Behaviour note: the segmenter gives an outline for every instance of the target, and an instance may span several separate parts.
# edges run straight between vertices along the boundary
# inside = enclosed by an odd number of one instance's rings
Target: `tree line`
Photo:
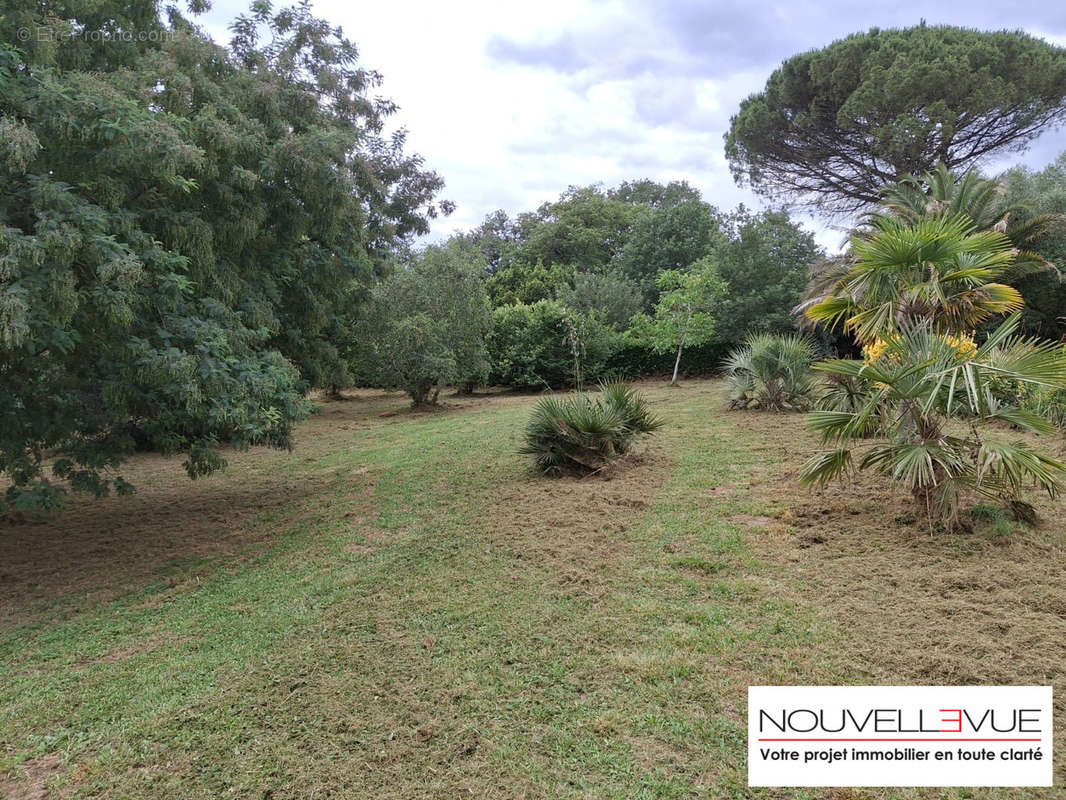
[[[137,448],[182,455],[191,478],[222,467],[225,447],[291,446],[293,425],[309,413],[308,390],[363,385],[403,388],[416,403],[433,402],[444,384],[468,391],[486,382],[524,388],[569,386],[609,376],[712,370],[751,331],[791,331],[795,309],[841,272],[785,211],[718,210],[688,183],[635,180],[613,188],[574,187],[532,212],[491,214],[480,226],[434,246],[414,247],[434,217],[451,212],[440,177],[407,149],[404,133],[384,133],[396,105],[376,94],[382,77],[360,63],[357,47],[303,4],[279,9],[259,0],[232,24],[230,45],[221,47],[194,23],[205,2],[160,10],[153,0],[75,0],[6,6],[0,13],[0,468],[9,481],[0,507],[58,507],[68,486],[99,495],[132,490],[118,469]],[[920,203],[953,201],[920,176],[942,164],[959,192],[967,170],[990,152],[1016,150],[1064,116],[1065,51],[1023,34],[920,27],[899,31],[872,31],[788,60],[734,117],[725,147],[735,175],[769,196],[855,211],[882,199],[883,184],[914,188]],[[996,183],[983,208],[1035,256],[1013,280],[1027,301],[1025,325],[1045,336],[1062,337],[1066,296],[1055,269],[1066,243],[1058,215],[1066,210],[1066,161],[1041,171],[1013,170]],[[830,346],[849,347],[847,336],[827,325],[819,333]]]

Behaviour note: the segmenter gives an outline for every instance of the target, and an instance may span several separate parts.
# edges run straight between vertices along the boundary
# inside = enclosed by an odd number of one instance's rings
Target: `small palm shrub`
[[[746,408],[755,407],[767,410],[807,410],[812,403],[816,385],[811,370],[815,354],[815,345],[810,339],[799,335],[754,334],[749,336],[744,345],[731,353],[725,362],[732,408]]]
[[[532,457],[535,468],[542,473],[556,475],[565,472],[594,472],[602,469],[629,451],[636,438],[659,429],[664,422],[650,413],[645,398],[630,386],[620,382],[602,384],[599,396],[582,393],[566,396],[548,396],[539,401],[525,430],[525,441],[519,452]]]
[[[1063,489],[1066,465],[1023,442],[1004,438],[1011,428],[1042,434],[1053,432],[1055,427],[1043,414],[1003,401],[998,390],[1006,380],[1029,388],[1066,389],[1066,350],[1060,345],[1015,336],[1021,316],[1015,314],[994,330],[979,348],[925,324],[906,328],[886,340],[874,359],[824,361],[814,369],[851,381],[858,394],[836,409],[811,412],[811,427],[836,447],[808,461],[800,477],[804,483],[825,483],[846,474],[857,461],[859,469],[872,469],[906,486],[931,526],[950,530],[960,525],[959,502],[963,493],[972,492],[995,503],[1028,522],[1034,516],[1033,508],[1020,497],[1026,485],[1036,485],[1053,497]],[[858,460],[852,452],[862,442],[864,451]]]

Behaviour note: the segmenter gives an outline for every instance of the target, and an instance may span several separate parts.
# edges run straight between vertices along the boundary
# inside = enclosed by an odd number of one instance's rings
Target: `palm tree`
[[[872,233],[852,237],[853,262],[840,272],[827,296],[807,307],[806,316],[814,321],[834,325],[841,321],[864,344],[890,336],[903,327],[928,322],[932,329],[944,333],[968,333],[993,316],[1018,310],[1024,305],[1019,291],[999,281],[1012,267],[1017,253],[1003,232],[979,230],[968,216],[939,214],[908,221],[889,214],[871,218]]]
[[[1060,277],[1057,267],[1032,249],[1039,239],[1065,222],[1062,214],[1037,214],[1022,204],[1006,206],[1001,201],[1003,192],[1001,181],[984,178],[972,170],[960,176],[941,164],[933,171],[920,176],[909,175],[884,189],[882,207],[866,216],[860,226],[852,230],[851,242],[878,235],[893,219],[910,226],[932,217],[967,217],[975,231],[988,231],[1003,234],[1015,251],[1014,261],[1000,276],[1002,282],[1011,285],[1034,273],[1050,272]],[[835,295],[840,281],[848,273],[855,261],[854,251],[822,261],[813,271],[804,295],[794,311],[802,317],[801,327],[814,327],[814,322],[805,314],[809,309]]]
[[[977,230],[988,230],[1003,233],[1018,252],[1008,280],[1012,282],[1035,272],[1058,270],[1055,266],[1031,249],[1040,238],[1064,221],[1061,214],[1034,214],[1031,209],[1019,204],[1005,206],[1001,201],[1003,190],[1000,181],[984,178],[973,170],[959,176],[940,163],[936,170],[919,177],[907,175],[897,184],[888,185],[883,193],[883,208],[866,217],[867,225],[876,229],[876,218],[888,215],[912,223],[930,215],[969,216]]]
[[[979,348],[938,330],[932,319],[907,320],[874,359],[824,361],[813,367],[835,378],[858,381],[866,390],[851,407],[811,412],[811,427],[837,447],[808,461],[800,477],[803,483],[825,483],[846,474],[857,460],[859,469],[872,469],[906,485],[932,527],[938,523],[950,530],[959,526],[959,502],[961,493],[969,490],[1004,505],[1021,519],[1032,519],[1033,508],[1020,497],[1026,483],[1033,483],[1053,497],[1062,489],[1066,465],[1041,453],[1022,441],[1005,442],[1002,427],[985,424],[999,422],[1038,434],[1052,433],[1054,425],[1039,414],[1002,401],[995,382],[1005,379],[1024,385],[1066,389],[1066,347],[1016,336],[1021,315],[1015,314],[999,325]],[[857,459],[852,449],[864,446],[866,451]]]
[[[724,364],[730,387],[730,407],[735,408],[748,408],[753,406],[765,410],[788,410],[805,411],[810,407],[816,387],[811,374],[811,366],[816,354],[814,342],[804,336],[757,333],[749,336],[743,346],[731,352]]]

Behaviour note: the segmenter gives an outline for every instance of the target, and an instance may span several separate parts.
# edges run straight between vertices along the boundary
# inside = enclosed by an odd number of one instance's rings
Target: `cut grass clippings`
[[[728,411],[720,382],[691,382],[679,390],[643,386],[667,426],[620,469],[582,480],[535,478],[516,449],[534,398],[509,395],[451,399],[444,413],[381,415],[404,407],[401,396],[365,392],[331,403],[300,429],[296,451],[233,453],[226,473],[190,484],[175,462],[141,455],[126,474],[141,490],[136,497],[77,502],[60,521],[6,528],[0,537],[0,795],[139,798],[686,797],[1055,797],[1055,790],[755,790],[746,786],[746,691],[749,684],[922,683],[1050,683],[1056,687],[1057,737],[1062,740],[1066,622],[1062,523],[1046,503],[1039,529],[979,524],[971,535],[932,537],[909,521],[906,500],[874,478],[814,492],[798,488],[794,473],[817,445],[800,416]]]

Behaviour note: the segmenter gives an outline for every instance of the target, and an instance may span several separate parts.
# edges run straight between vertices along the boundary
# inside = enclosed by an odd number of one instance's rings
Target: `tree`
[[[1033,220],[1051,220],[1051,224],[1041,224],[1038,231],[1025,241],[1024,247],[1045,261],[1058,266],[1058,271],[1045,271],[1023,276],[1015,284],[1025,299],[1022,325],[1026,332],[1043,338],[1062,339],[1066,336],[1066,284],[1061,273],[1066,267],[1066,152],[1042,170],[1032,171],[1020,166],[1008,171],[999,179],[1000,205],[1012,209],[1010,224],[1030,228]]]
[[[611,272],[603,274],[579,273],[574,274],[571,286],[562,287],[557,294],[557,298],[564,306],[585,314],[597,314],[607,324],[619,331],[624,330],[633,316],[642,310],[642,299],[638,284],[624,276]]]
[[[933,330],[947,334],[967,334],[992,317],[1020,309],[1024,301],[1017,290],[996,280],[1009,272],[1015,256],[1007,236],[996,231],[977,231],[970,217],[944,214],[921,218],[912,224],[895,217],[876,217],[872,234],[852,237],[853,263],[835,283],[828,297],[807,308],[807,317],[831,327],[841,321],[864,344],[893,337],[900,329],[928,322]]]
[[[521,389],[537,389],[576,386],[583,380],[595,380],[602,377],[607,362],[618,346],[620,335],[609,328],[595,315],[572,310],[553,300],[542,300],[532,304],[519,304],[500,306],[493,311],[492,326],[488,341],[494,382]]]
[[[688,202],[701,202],[702,198],[699,190],[691,186],[685,181],[672,181],[666,185],[647,179],[625,181],[616,188],[607,192],[607,198],[630,204],[644,205],[656,209],[674,206]]]
[[[469,240],[482,254],[487,275],[493,275],[503,266],[509,263],[514,250],[518,242],[518,228],[515,222],[511,220],[505,210],[497,210],[487,215],[480,226],[461,236]]]
[[[490,308],[480,277],[485,267],[475,251],[463,242],[454,241],[442,246],[430,246],[374,289],[371,303],[357,328],[357,344],[353,355],[369,384],[384,388],[400,388],[407,392],[416,406],[436,403],[441,388],[449,383],[467,387],[484,382],[488,375],[489,365],[485,340],[491,324]]]
[[[682,270],[707,255],[720,239],[719,226],[715,209],[700,200],[686,200],[675,204],[663,205],[638,219],[620,254],[618,265],[619,270],[640,285],[644,296],[645,308],[650,311],[659,295],[658,275],[669,270]]]
[[[513,261],[528,265],[540,262],[549,267],[556,265],[579,265],[584,272],[603,272],[618,257],[638,219],[651,211],[648,207],[609,198],[598,186],[571,187],[555,202],[543,204],[535,213],[520,215],[517,222],[521,244],[513,253]]]
[[[726,292],[726,286],[717,273],[710,259],[703,259],[686,270],[667,270],[659,276],[660,297],[655,307],[653,316],[641,314],[634,317],[627,335],[635,342],[649,347],[658,353],[677,351],[671,383],[676,385],[683,351],[686,346],[695,346],[709,341],[714,337],[716,328],[715,305]]]
[[[1017,251],[1011,276],[1017,278],[1043,271],[1055,271],[1054,265],[1039,253],[1032,250],[1033,245],[1062,224],[1062,216],[1052,213],[1034,213],[1029,200],[1016,195],[1014,202],[1005,202],[1005,188],[1001,181],[984,178],[974,170],[959,176],[940,163],[935,171],[919,176],[906,176],[900,183],[887,186],[883,192],[882,207],[870,215],[869,221],[888,215],[913,223],[931,215],[963,215],[969,218],[977,230],[993,230],[1003,233]]]
[[[442,181],[405,150],[403,137],[381,135],[392,104],[373,95],[381,76],[359,66],[357,49],[337,30],[312,17],[306,5],[272,12],[264,1],[235,23],[232,47],[219,47],[171,7],[161,19],[155,2],[74,1],[56,11],[51,4],[24,4],[0,17],[0,178],[0,471],[13,480],[5,503],[53,506],[61,501],[64,484],[99,494],[130,487],[114,472],[136,445],[186,455],[189,475],[205,474],[223,465],[222,445],[291,445],[293,424],[309,410],[303,396],[308,385],[330,386],[347,380],[343,346],[350,336],[355,310],[391,249],[427,229],[427,218],[451,208],[433,201]],[[24,45],[15,32],[21,27],[32,33]]]
[[[569,287],[569,282],[574,272],[574,268],[568,265],[556,264],[547,266],[539,260],[533,265],[522,262],[513,262],[501,267],[489,276],[485,284],[493,306],[499,306],[520,303],[531,304],[541,300],[551,299]]]
[[[822,49],[793,56],[772,74],[763,92],[744,100],[726,135],[726,154],[735,178],[767,196],[795,199],[831,212],[851,213],[878,203],[882,186],[899,182],[904,176],[932,171],[941,161],[949,169],[964,171],[992,155],[1024,149],[1036,135],[1066,118],[1066,51],[1021,32],[984,33],[963,28],[922,25],[915,28],[871,31],[847,37]]]
[[[722,220],[724,236],[713,249],[713,258],[720,276],[729,286],[718,307],[718,338],[732,345],[740,344],[753,331],[785,334],[794,328],[793,309],[799,301],[813,265],[823,255],[812,235],[790,220],[785,212],[767,212],[754,214],[742,206]]]
[[[1033,483],[1053,497],[1061,490],[1066,465],[1021,441],[1007,441],[1004,434],[1010,427],[1044,435],[1054,432],[1054,425],[1035,412],[1001,400],[997,394],[996,381],[1008,380],[1020,385],[1066,388],[1066,351],[1059,345],[1015,336],[1021,316],[1016,313],[995,330],[981,346],[936,330],[930,319],[909,322],[876,353],[868,352],[865,360],[829,360],[814,367],[839,380],[857,381],[862,388],[852,408],[811,412],[811,427],[836,447],[809,460],[800,476],[803,483],[824,483],[845,475],[856,461],[852,450],[866,442],[859,469],[872,469],[903,484],[912,494],[917,507],[932,527],[939,525],[949,530],[958,527],[961,494],[969,490],[1003,505],[1020,518],[1031,520],[1035,512],[1020,496],[1026,483]],[[966,425],[951,424],[961,419]]]

